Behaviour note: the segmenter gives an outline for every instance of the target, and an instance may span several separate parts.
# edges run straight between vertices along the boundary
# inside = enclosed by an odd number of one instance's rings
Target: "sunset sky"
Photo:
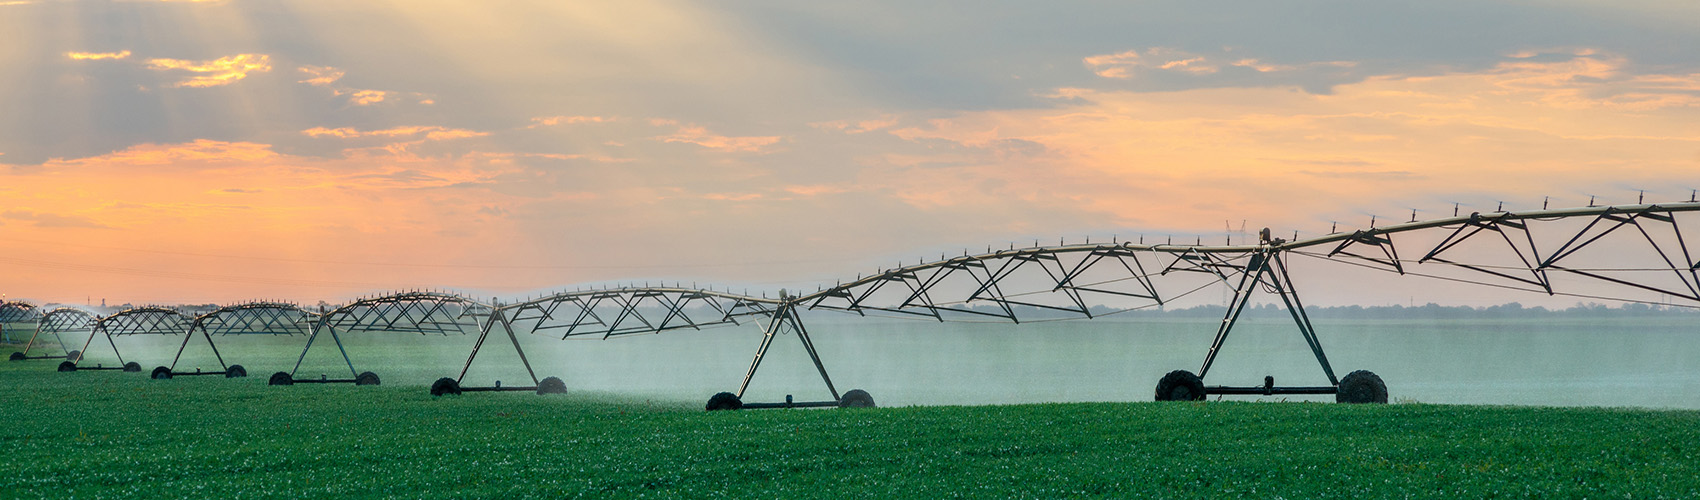
[[[0,273],[0,294],[43,301],[216,302],[258,298],[337,302],[376,290],[436,286],[505,297],[585,283],[666,279],[763,289],[804,288],[945,251],[1018,241],[1169,235],[1220,239],[1227,225],[1315,235],[1384,218],[1449,215],[1454,201],[1469,209],[1584,205],[1592,194],[1607,203],[1688,199],[1700,173],[1700,4],[1679,1],[1179,2],[910,2],[132,1],[0,0]]]

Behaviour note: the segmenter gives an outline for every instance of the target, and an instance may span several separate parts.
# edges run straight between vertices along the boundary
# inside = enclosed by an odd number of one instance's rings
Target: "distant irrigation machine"
[[[477,333],[477,338],[467,362],[468,367],[496,323],[505,324],[491,306],[459,294],[428,291],[410,291],[358,300],[321,314],[293,371],[274,373],[268,382],[273,385],[291,385],[303,383],[352,383],[358,385],[377,385],[381,381],[374,372],[357,372],[339,333],[370,332],[399,332],[426,335],[467,335]],[[498,382],[492,386],[462,386],[466,371],[462,370],[460,377],[439,379],[432,385],[432,393],[436,395],[475,391],[531,391],[541,394],[564,393],[566,387],[558,377],[548,377],[538,380],[510,328],[507,333],[522,361],[533,385],[503,386]],[[297,378],[296,374],[315,341],[322,334],[328,334],[348,368],[353,379]]]
[[[239,378],[248,376],[245,366],[238,364],[228,364],[218,349],[214,336],[226,337],[236,335],[306,336],[310,334],[316,316],[293,303],[265,301],[250,301],[222,307],[193,317],[188,322],[183,332],[184,338],[170,365],[157,367],[150,373],[153,379],[170,379],[183,376],[223,376],[227,378]],[[178,371],[177,366],[197,333],[204,339],[220,366],[219,370]]]
[[[756,319],[764,335],[738,391],[715,394],[707,409],[874,405],[867,391],[837,392],[798,313],[801,309],[915,317],[938,321],[989,319],[1020,323],[1035,315],[1041,320],[1080,319],[1158,306],[1220,283],[1231,287],[1232,296],[1199,371],[1173,370],[1157,381],[1155,400],[1201,400],[1210,395],[1331,395],[1344,403],[1386,403],[1386,384],[1375,373],[1362,369],[1338,377],[1294,285],[1289,261],[1295,257],[1334,262],[1391,273],[1554,295],[1648,303],[1671,300],[1700,305],[1700,266],[1677,221],[1678,213],[1700,210],[1700,202],[1597,206],[1569,209],[1479,213],[1403,223],[1289,241],[1262,230],[1255,242],[1217,245],[1120,241],[999,249],[895,267],[806,294],[781,293],[777,300],[691,288],[627,287],[566,293],[492,309],[493,320],[507,331],[556,332],[565,338],[577,335],[612,336],[734,324],[741,318]],[[1254,386],[1205,385],[1204,379],[1257,291],[1279,299],[1325,375],[1327,385],[1277,386],[1271,376]],[[826,402],[745,403],[741,400],[776,335],[795,332],[834,399]],[[1583,285],[1629,293],[1613,296],[1567,292],[1560,285]],[[662,312],[659,319],[644,316],[644,309]]]
[[[93,317],[89,335],[83,347],[75,358],[60,364],[59,372],[72,372],[94,370],[121,370],[127,372],[141,372],[142,366],[134,361],[125,361],[114,337],[158,335],[185,335],[193,318],[175,308],[158,306],[145,306],[126,309],[103,317]],[[99,364],[91,367],[84,363],[96,337],[104,338],[120,365],[115,367],[109,367]],[[161,377],[157,369],[153,375],[157,378],[169,378],[169,376]]]
[[[33,323],[38,321],[42,314],[38,306],[26,301],[0,301],[0,335],[5,335],[6,340],[10,341],[10,333],[7,329],[8,325],[20,323]]]
[[[37,320],[36,337],[74,332],[90,332],[82,351],[72,350],[60,369],[92,369],[77,364],[96,336],[102,334],[117,353],[112,336],[166,333],[187,335],[171,365],[155,369],[155,378],[197,374],[245,375],[241,365],[226,365],[213,342],[214,335],[252,334],[305,335],[308,339],[292,371],[272,374],[271,385],[314,383],[379,384],[376,373],[357,371],[341,336],[359,331],[476,336],[458,376],[440,378],[430,387],[433,396],[488,391],[566,392],[564,381],[555,377],[538,378],[517,335],[604,338],[754,323],[763,334],[738,390],[713,394],[706,409],[829,407],[871,407],[875,402],[866,390],[837,391],[799,313],[807,310],[940,321],[1025,322],[1086,319],[1163,306],[1206,289],[1225,286],[1233,292],[1198,372],[1173,369],[1156,382],[1156,401],[1201,400],[1210,395],[1333,395],[1339,403],[1386,403],[1388,390],[1380,377],[1364,369],[1337,376],[1295,286],[1291,264],[1297,258],[1364,269],[1543,294],[1618,301],[1700,306],[1700,262],[1687,244],[1678,215],[1700,210],[1700,201],[1459,214],[1434,220],[1405,222],[1314,237],[1282,239],[1263,229],[1253,241],[1146,243],[1145,238],[1005,248],[903,264],[809,293],[780,292],[776,298],[687,286],[624,286],[562,292],[512,303],[484,303],[456,293],[411,291],[366,298],[314,313],[286,303],[256,302],[229,306],[191,317],[169,308],[136,308],[99,319],[87,311],[63,307],[44,314],[25,302],[0,305],[0,319]],[[1320,367],[1326,384],[1278,387],[1270,376],[1257,385],[1205,385],[1205,380],[1225,343],[1259,290],[1285,310]],[[796,336],[825,384],[831,400],[768,402],[742,401],[776,337],[786,334]],[[531,385],[466,386],[467,373],[497,329],[515,350]],[[297,378],[308,352],[323,335],[337,347],[352,379]],[[220,372],[177,372],[175,366],[197,331],[222,365]]]
[[[31,336],[23,351],[13,353],[10,357],[10,361],[47,360],[74,361],[80,357],[81,352],[70,347],[65,341],[64,333],[91,332],[95,316],[92,312],[70,307],[60,307],[47,312],[33,315],[35,326]],[[45,340],[44,333],[55,341],[52,345],[44,343],[44,348],[56,345],[60,348],[59,354],[43,354],[31,355],[32,350],[43,352],[36,345],[38,340]]]

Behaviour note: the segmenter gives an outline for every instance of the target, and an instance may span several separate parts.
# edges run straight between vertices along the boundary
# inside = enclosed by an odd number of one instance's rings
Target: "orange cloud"
[[[49,228],[86,228],[109,229],[112,227],[95,221],[88,217],[80,215],[71,215],[39,212],[27,209],[12,209],[0,213],[0,218],[30,222],[34,227]]]
[[[189,143],[175,144],[142,144],[101,157],[102,160],[137,165],[166,165],[186,161],[217,162],[250,162],[271,159],[278,156],[268,145],[246,142],[226,142],[201,139]],[[66,164],[76,164],[85,163],[93,160],[81,159],[64,162]]]
[[[74,60],[99,60],[112,59],[114,60],[127,58],[131,55],[131,51],[127,50],[123,50],[118,52],[99,53],[85,52],[66,52],[67,57]]]
[[[956,146],[924,154],[875,153],[861,160],[871,167],[858,177],[866,189],[885,189],[917,207],[996,207],[1013,199],[1113,214],[1126,226],[1210,227],[1224,219],[1264,213],[1265,225],[1305,228],[1307,214],[1339,214],[1374,208],[1406,193],[1497,193],[1509,197],[1557,196],[1590,186],[1653,185],[1700,181],[1694,153],[1700,143],[1700,73],[1638,73],[1621,57],[1593,51],[1559,60],[1511,59],[1485,70],[1425,76],[1383,76],[1338,86],[1332,95],[1315,95],[1284,88],[1232,88],[1155,92],[1061,89],[1056,92],[1080,98],[1063,108],[972,112],[889,133],[912,141],[946,141]]]
[[[1101,77],[1123,79],[1131,78],[1136,69],[1157,69],[1199,74],[1216,73],[1219,66],[1209,62],[1202,56],[1171,48],[1157,47],[1147,49],[1142,53],[1136,49],[1114,54],[1098,55],[1083,58],[1083,62],[1088,68]]]
[[[301,72],[306,74],[310,77],[303,80],[299,80],[298,83],[303,83],[315,86],[327,86],[332,84],[345,76],[345,72],[333,67],[308,65],[296,68]]]
[[[609,118],[597,116],[550,116],[546,117],[535,117],[530,120],[534,123],[527,128],[536,128],[546,126],[554,126],[562,124],[597,123],[601,123],[613,121],[613,118]]]
[[[1250,68],[1261,73],[1292,71],[1309,68],[1322,67],[1348,68],[1357,66],[1357,62],[1347,61],[1334,61],[1316,62],[1299,65],[1285,65],[1264,63],[1257,59],[1251,58],[1246,58],[1229,63],[1233,66]]]
[[[1219,72],[1223,65],[1208,57],[1171,48],[1157,47],[1141,51],[1133,50],[1112,54],[1090,56],[1083,59],[1084,64],[1098,76],[1116,79],[1128,79],[1133,77],[1137,71],[1146,70],[1170,71],[1194,74],[1210,74]],[[1320,67],[1332,67],[1347,68],[1357,66],[1353,61],[1331,61],[1315,62],[1297,65],[1287,65],[1266,63],[1254,58],[1241,58],[1225,64],[1229,66],[1250,68],[1261,73],[1281,72]]]
[[[710,193],[703,195],[704,199],[719,201],[757,201],[764,198],[762,194],[758,193]]]
[[[819,129],[840,131],[850,134],[858,134],[888,128],[898,124],[899,120],[896,116],[887,115],[877,119],[863,120],[854,122],[843,120],[810,123],[809,126]]]
[[[690,125],[688,126],[679,126],[677,133],[654,138],[669,143],[687,143],[722,152],[761,152],[762,148],[775,144],[782,139],[778,136],[746,136],[738,137],[718,135],[710,133],[703,127]],[[676,125],[677,121],[656,119],[651,122],[657,126]]]
[[[408,96],[413,98],[421,104],[430,105],[436,102],[422,94],[369,89],[358,89],[337,84],[347,73],[335,67],[305,65],[296,69],[309,77],[297,82],[314,86],[330,88],[333,95],[338,96],[348,96],[350,104],[356,106],[368,106],[388,101],[392,102],[399,96]]]
[[[795,185],[787,186],[783,189],[790,193],[802,196],[816,196],[826,194],[835,194],[850,191],[845,187],[820,184],[822,185]]]
[[[370,288],[408,284],[502,284],[474,273],[454,272],[420,280],[418,268],[371,265],[347,266],[338,262],[484,261],[483,253],[450,249],[469,235],[490,241],[514,239],[503,228],[466,208],[484,204],[511,206],[517,198],[481,188],[493,179],[515,175],[516,168],[457,158],[408,158],[379,162],[364,158],[317,158],[274,154],[250,161],[231,161],[245,156],[188,155],[163,167],[152,162],[155,151],[269,150],[268,145],[216,145],[214,140],[183,144],[151,145],[94,157],[9,168],[5,186],[18,188],[0,211],[7,237],[0,245],[6,257],[46,264],[12,266],[0,282],[6,288],[29,289],[32,295],[66,297],[88,294],[120,300],[224,301],[256,296],[291,296],[313,300],[351,295]],[[427,256],[408,249],[436,248]]]
[[[304,130],[302,134],[312,137],[332,137],[348,139],[371,137],[411,137],[423,134],[426,140],[440,140],[486,136],[490,133],[463,129],[455,129],[437,126],[407,126],[387,129],[371,130],[364,131],[352,128],[334,128],[316,127]]]
[[[246,78],[250,72],[266,72],[272,69],[268,55],[260,54],[239,54],[208,61],[196,61],[160,58],[148,60],[149,69],[164,71],[187,71],[193,75],[172,85],[174,87],[192,87],[201,88],[228,85]]]
[[[359,106],[366,106],[384,101],[389,92],[377,90],[359,90],[348,93],[350,96],[350,103]],[[342,95],[342,91],[337,94]]]
[[[578,160],[584,160],[602,163],[629,163],[636,160],[628,158],[617,158],[605,156],[577,154],[531,153],[511,153],[479,152],[474,154],[489,159],[493,163],[511,163],[514,158],[540,158],[563,161]]]
[[[31,292],[49,295],[145,293],[166,284],[193,286],[171,290],[173,301],[207,294],[245,296],[255,293],[338,296],[359,291],[289,283],[348,282],[349,268],[290,260],[391,262],[400,248],[444,248],[458,239],[438,233],[448,229],[474,234],[496,229],[466,209],[472,202],[508,206],[519,198],[477,189],[496,179],[516,175],[521,169],[472,157],[400,158],[372,162],[370,158],[314,158],[275,153],[269,145],[201,140],[187,143],[142,145],[100,156],[27,165],[0,166],[6,173],[7,203],[0,211],[9,239],[2,248],[7,257],[65,263],[98,262],[108,267],[152,270],[149,276],[102,273],[50,271],[29,267],[8,274],[6,284],[38,283]],[[362,266],[356,274],[373,283],[413,283],[417,269]],[[249,278],[212,282],[186,282],[173,277],[187,272]],[[265,260],[219,259],[181,255],[185,251],[197,254],[255,256]],[[113,241],[92,241],[74,232],[99,230]],[[435,258],[475,261],[477,255],[448,252]],[[137,252],[109,249],[104,244],[158,250]]]

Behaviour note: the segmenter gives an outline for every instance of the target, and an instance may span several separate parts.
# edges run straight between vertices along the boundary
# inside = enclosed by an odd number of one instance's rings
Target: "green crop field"
[[[698,402],[653,402],[582,392],[546,397],[523,393],[485,393],[433,399],[421,386],[266,386],[264,377],[149,380],[140,374],[111,372],[55,373],[46,362],[0,362],[0,497],[55,498],[539,497],[838,497],[1473,498],[1700,498],[1700,412],[1421,405],[1352,406],[1310,403],[1133,403],[702,412]]]

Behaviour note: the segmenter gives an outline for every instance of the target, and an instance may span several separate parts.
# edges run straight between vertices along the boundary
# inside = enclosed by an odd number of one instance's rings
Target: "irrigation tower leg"
[[[116,346],[114,341],[110,333],[106,333],[105,336],[113,350],[115,355],[118,359],[119,366],[121,366],[125,363],[122,357],[121,353]]]
[[[1263,395],[1286,394],[1344,394],[1353,377],[1347,376],[1348,384],[1344,385],[1336,376],[1317,337],[1316,331],[1292,282],[1284,257],[1279,249],[1267,249],[1254,254],[1242,273],[1235,289],[1233,299],[1220,325],[1215,339],[1197,376],[1187,383],[1183,377],[1170,380],[1178,373],[1191,377],[1183,372],[1172,373],[1159,382],[1157,400],[1169,400],[1180,396],[1165,396],[1172,393],[1184,394],[1188,397],[1200,397],[1205,394]],[[1242,315],[1252,295],[1260,286],[1279,297],[1329,381],[1329,386],[1313,387],[1275,387],[1273,377],[1266,377],[1263,387],[1202,386],[1201,382],[1211,367],[1225,340]],[[1339,400],[1347,402],[1370,402],[1362,396],[1341,396]],[[1379,393],[1385,394],[1384,387]]]
[[[71,361],[75,364],[80,364],[81,360],[85,358],[88,349],[91,344],[93,339],[96,334],[104,334],[116,357],[118,358],[120,366],[124,364],[121,353],[116,346],[110,334],[108,334],[103,330],[96,329],[91,331],[89,338],[85,341],[85,345],[79,354],[78,359]]]
[[[25,349],[23,352],[26,357],[29,351],[40,332],[40,322],[38,322],[32,334],[31,338],[27,344]]]
[[[826,385],[833,397],[834,402],[841,399],[840,395],[830,379],[806,329],[797,314],[794,307],[791,311],[792,319],[792,325]]]
[[[540,383],[522,348],[517,340],[518,339],[505,316],[500,321],[504,329],[528,373],[533,381],[533,385],[537,385]]]
[[[796,333],[831,393],[835,402],[841,398],[829,377],[807,332],[802,323],[793,303],[786,302],[781,304],[764,331],[764,337],[748,371],[736,395],[739,399],[743,398],[749,384],[759,367],[774,339],[787,324]]]
[[[335,332],[334,328],[330,328],[329,331],[335,344],[338,348],[340,353],[345,360],[345,362],[350,370],[351,376],[359,379],[359,374],[352,365],[351,359],[349,358],[343,345],[340,341],[340,337]]]
[[[171,364],[168,368],[168,371],[175,371],[175,367],[180,359],[182,354],[186,349],[187,344],[193,336],[193,330],[192,330],[186,334],[182,343]]]
[[[1278,253],[1271,257],[1276,270],[1271,275],[1274,288],[1276,289],[1323,370],[1331,385],[1338,385],[1339,383],[1318,339],[1314,328],[1294,287],[1283,258]]]
[[[228,370],[230,366],[222,360],[222,354],[217,350],[216,344],[210,336],[210,333],[203,329],[202,332],[204,337],[208,342],[210,347],[215,355],[215,357],[221,366],[221,370]]]
[[[1233,298],[1224,317],[1219,326],[1217,333],[1198,374],[1201,379],[1206,376],[1226,338],[1230,333],[1249,301],[1251,293],[1268,270],[1268,256],[1263,253],[1253,254],[1251,261],[1241,275],[1241,279],[1235,289]]]
[[[739,399],[743,398],[749,384],[758,369],[760,364],[779,329],[782,319],[789,309],[789,303],[781,306],[764,330],[764,337],[742,382],[736,395]]]
[[[319,331],[319,327],[315,325],[301,354],[298,358],[298,362],[290,372],[291,378],[294,378],[304,360],[307,353],[310,349]]]
[[[502,311],[494,311],[482,327],[479,335],[459,376],[455,379],[457,384],[461,383],[468,372],[471,364],[480,351],[491,330],[499,323],[510,340],[535,386],[540,383],[510,324]]]
[[[97,329],[90,331],[90,335],[85,341],[85,345],[79,352],[76,360],[70,360],[74,363],[79,363],[86,355],[94,337],[100,331]]]
[[[315,326],[303,351],[294,367],[289,374],[293,378],[298,371],[319,332],[321,328],[329,331],[332,337],[351,372],[352,376],[358,378],[358,374],[352,365],[352,363],[332,326],[320,324]]]
[[[493,313],[487,317],[480,329],[479,334],[460,373],[455,380],[457,384],[462,382],[472,363],[481,349],[483,344],[486,340],[495,320],[495,316],[499,313]]]

